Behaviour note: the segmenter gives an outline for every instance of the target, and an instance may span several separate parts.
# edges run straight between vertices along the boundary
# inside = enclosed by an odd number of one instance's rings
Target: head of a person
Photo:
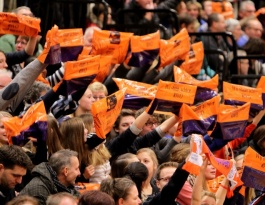
[[[187,13],[187,7],[185,1],[180,1],[177,6],[176,9],[176,10],[178,14],[178,15],[182,15]]]
[[[221,14],[216,13],[212,13],[212,14],[208,16],[208,26],[211,32],[225,32],[225,20],[223,15]]]
[[[180,28],[186,28],[188,32],[195,32],[195,29],[196,19],[189,14],[186,13],[186,14],[179,15],[178,20],[179,20],[179,24]]]
[[[20,36],[22,35],[16,37],[15,46],[16,51],[20,51],[24,50],[29,40],[29,37],[25,36]]]
[[[62,136],[60,131],[59,128],[57,120],[52,116],[51,115],[47,115],[47,138],[46,145],[47,143],[48,153],[50,157],[53,153],[54,153],[64,148],[62,146],[60,140],[61,138],[62,140]]]
[[[15,145],[5,145],[1,147],[0,148],[0,185],[5,189],[14,189],[16,185],[21,183],[22,181],[22,177],[26,174],[27,170],[32,168],[32,163],[30,159],[26,153],[22,150],[22,148]]]
[[[66,187],[75,185],[75,181],[76,179],[80,174],[79,166],[78,153],[74,151],[67,149],[63,149],[53,154],[50,158],[48,163],[55,172],[57,175],[58,180],[64,185],[66,186]]]
[[[147,9],[149,4],[153,3],[153,0],[135,0],[136,3],[142,8]]]
[[[94,31],[95,30],[101,30],[99,27],[95,26],[90,26],[92,27],[88,27],[85,31],[84,36],[84,46],[92,46],[92,42]]]
[[[135,154],[130,153],[126,153],[119,156],[119,157],[112,162],[111,167],[111,177],[114,178],[119,178],[124,176],[125,175],[124,172],[125,169],[130,163],[135,162],[139,162],[139,160]]]
[[[265,44],[263,40],[259,38],[250,38],[247,43],[243,46],[243,50],[248,54],[246,55],[264,55],[265,53]]]
[[[6,56],[4,52],[0,50],[0,69],[7,69],[8,66],[6,60]]]
[[[90,113],[85,113],[87,114],[83,114],[78,117],[82,119],[85,126],[85,129],[86,127],[88,133],[95,133],[95,129],[94,124],[93,115]]]
[[[148,170],[148,174],[149,178],[152,178],[154,175],[157,169],[158,163],[158,161],[155,153],[152,149],[148,148],[143,148],[139,150],[138,150],[136,155],[140,162],[144,164],[147,168]]]
[[[201,204],[204,205],[202,204],[212,205],[216,205],[216,197],[214,193],[206,191],[203,191],[201,197]]]
[[[95,102],[95,98],[94,100],[92,92],[88,87],[85,92],[81,98],[78,102],[79,102],[79,105],[78,110],[79,108],[82,114],[87,113],[91,111],[92,103]]]
[[[241,154],[235,157],[236,164],[236,168],[238,172],[240,175],[241,176],[243,168],[244,154]]]
[[[196,19],[198,19],[198,18],[200,15],[202,8],[201,4],[200,3],[196,1],[197,2],[193,1],[188,1],[186,5],[187,5],[188,14],[189,14]]]
[[[114,199],[109,195],[104,192],[97,190],[93,190],[91,191],[87,191],[82,194],[79,200],[78,205],[115,205]]]
[[[33,13],[32,13],[30,8],[26,6],[22,6],[18,7],[11,12],[14,13],[18,15],[23,15],[33,17],[34,16]]]
[[[11,118],[12,116],[11,114],[5,111],[0,111],[0,146],[3,145],[8,144],[8,138],[5,127],[4,128],[3,121],[6,120],[7,118]]]
[[[263,28],[262,25],[258,19],[254,17],[249,17],[245,19],[242,22],[242,29],[249,38],[261,38],[263,32]]]
[[[6,205],[39,205],[39,203],[37,199],[33,197],[26,195],[19,195],[17,196],[7,203]]]
[[[170,161],[176,162],[178,163],[182,163],[187,157],[190,153],[190,144],[186,143],[180,143],[176,145],[172,148],[170,155]]]
[[[29,104],[31,104],[35,102],[37,100],[42,96],[46,94],[51,88],[51,87],[42,82],[38,81],[35,81],[32,85],[29,90],[26,94],[24,98],[24,101]]]
[[[204,0],[202,3],[203,11],[206,17],[208,17],[211,13],[212,15],[212,1],[210,0]]]
[[[205,173],[204,175],[206,180],[211,180],[216,178],[216,169],[210,162],[209,160],[206,168]]]
[[[76,197],[69,193],[65,192],[59,192],[61,193],[54,194],[49,196],[46,201],[46,205],[77,205],[77,201],[78,201]]]
[[[85,144],[87,137],[87,133],[88,135],[87,129],[86,129],[82,119],[78,117],[75,117],[68,119],[60,123],[59,128],[63,138],[60,140],[64,148],[67,149],[73,150],[77,152],[80,164],[83,163],[88,164],[88,150]]]
[[[176,170],[178,165],[178,163],[176,162],[166,162],[162,164],[161,164],[157,169],[155,177],[156,179],[156,184],[160,191],[163,189],[163,188],[168,182]]]
[[[148,120],[144,125],[142,129],[142,130],[139,135],[142,136],[153,130],[165,119],[163,115],[158,114],[154,113]],[[142,114],[146,109],[146,107],[144,107],[136,111],[135,115],[135,119],[136,118]]]
[[[128,109],[122,109],[116,121],[115,122],[113,127],[115,132],[119,134],[123,133],[123,132],[129,128],[129,127],[135,120],[134,112],[132,110]]]
[[[128,177],[135,183],[138,190],[139,196],[139,198],[141,198],[142,188],[143,183],[147,180],[148,176],[148,170],[146,166],[140,162],[133,162],[129,164],[128,164],[127,168],[126,166],[124,173],[126,178],[127,177]]]
[[[104,17],[105,6],[102,4],[95,4],[95,5],[92,9],[93,14],[96,16],[97,20],[97,22],[102,29]],[[106,22],[107,24],[111,24],[113,20],[112,19],[112,10],[110,6],[108,6],[107,11],[108,9],[107,18],[107,22]]]
[[[254,2],[250,0],[246,0],[248,1],[243,1],[240,3],[239,14],[238,14],[241,20],[242,19],[249,17],[254,16],[255,16],[255,13],[256,11]]]
[[[238,40],[243,33],[242,29],[241,28],[240,22],[238,20],[230,18],[231,19],[227,19],[225,23],[226,23],[226,31],[231,32],[235,40]]]
[[[264,136],[265,129],[265,125],[260,125],[262,126],[257,127],[254,132],[253,135],[253,140],[256,145],[257,145],[260,150],[260,154],[264,156],[265,156],[265,134]]]
[[[140,205],[141,203],[141,199],[140,201],[139,194],[137,188],[135,184],[131,179],[125,178],[117,178],[113,179],[107,179],[102,181],[100,188],[101,191],[106,193],[111,196],[114,200],[116,205]]]
[[[87,87],[92,91],[93,97],[96,101],[97,101],[104,98],[108,95],[108,93],[107,89],[105,85],[99,82],[94,82]]]

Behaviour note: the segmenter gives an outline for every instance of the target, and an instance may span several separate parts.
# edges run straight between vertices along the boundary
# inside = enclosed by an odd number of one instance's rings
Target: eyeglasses
[[[28,43],[24,41],[16,41],[15,45],[16,44],[26,45]]]
[[[144,124],[149,127],[155,126],[155,127],[159,125],[159,123],[157,122],[148,122]]]
[[[93,97],[96,101],[96,99],[100,99],[99,100],[104,98],[104,96],[94,96]]]
[[[165,182],[167,182],[172,178],[170,177],[167,177],[163,178],[157,179],[158,181],[162,181],[161,180]]]

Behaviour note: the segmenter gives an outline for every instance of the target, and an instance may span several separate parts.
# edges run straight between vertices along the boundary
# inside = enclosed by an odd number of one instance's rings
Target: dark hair
[[[113,179],[107,179],[102,181],[100,187],[100,191],[102,191],[106,193],[112,197],[114,200],[116,204],[120,198],[126,199],[129,194],[130,189],[134,186],[135,186],[135,184],[131,179],[125,178],[117,178]]]
[[[48,153],[50,157],[53,153],[54,153],[64,148],[62,146],[60,140],[61,139],[62,139],[61,133],[59,129],[58,123],[57,121],[53,116],[47,115],[47,124],[48,122],[47,131],[47,139],[46,143],[48,148]]]
[[[219,15],[221,15],[217,13],[213,13],[209,15],[208,18],[207,22],[208,24],[209,29],[212,25],[213,23],[214,22],[219,22]]]
[[[119,115],[114,124],[113,128],[118,128],[121,120],[123,117],[129,116],[133,116],[134,118],[134,112],[132,110],[128,109],[122,109]]]
[[[244,45],[243,50],[245,50],[248,56],[249,55],[264,55],[265,53],[265,44],[263,40],[259,38],[250,38],[246,44]]]
[[[111,174],[112,178],[119,178],[124,176],[125,167],[128,165],[130,161],[129,160],[134,157],[136,157],[137,156],[131,153],[126,153],[121,155],[118,158],[111,163]]]
[[[33,165],[32,162],[28,156],[23,150],[21,147],[14,145],[5,145],[0,148],[0,164],[3,164],[6,169],[13,169],[15,165],[22,167],[26,169],[31,169]]]
[[[26,195],[19,195],[17,196],[7,203],[6,205],[23,205],[27,202],[31,203],[33,205],[39,205],[39,203],[37,199],[33,197]]]
[[[111,196],[104,192],[97,190],[93,190],[91,191],[87,191],[82,194],[79,200],[78,205],[115,205],[114,199]]]
[[[187,26],[191,24],[195,23],[196,19],[190,15],[188,14],[181,14],[181,16],[180,14],[178,18],[180,27],[182,24],[186,24],[184,25]]]
[[[126,167],[124,172],[125,176],[130,178],[136,185],[137,189],[138,189],[139,197],[141,200],[142,185],[144,181],[148,178],[148,170],[146,166],[140,162],[134,162],[132,163],[131,163]]]

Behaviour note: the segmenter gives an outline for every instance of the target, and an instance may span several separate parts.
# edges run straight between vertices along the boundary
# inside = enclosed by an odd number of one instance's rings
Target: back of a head
[[[93,190],[91,191],[87,191],[82,194],[79,200],[78,205],[115,205],[114,199],[111,196],[104,192],[97,190]]]
[[[207,22],[208,24],[209,29],[213,24],[215,22],[219,22],[219,15],[221,15],[217,13],[213,13],[209,15],[208,18]]]
[[[244,45],[243,50],[245,50],[248,56],[249,55],[264,55],[265,53],[265,45],[264,40],[263,40],[259,38],[250,38],[246,44]]]
[[[104,192],[111,196],[114,200],[116,204],[120,198],[126,199],[125,198],[127,197],[132,186],[135,186],[135,183],[131,180],[127,178],[116,178],[114,179],[107,179],[102,181],[100,187],[100,191]]]
[[[147,180],[148,176],[148,170],[146,166],[140,162],[134,162],[132,163],[131,163],[126,167],[124,173],[126,178],[127,177],[128,177],[135,183],[138,190],[139,196],[140,199],[141,197],[141,195],[143,182]]]
[[[17,196],[7,203],[6,205],[39,205],[39,203],[37,199],[33,197],[26,195],[19,195]]]
[[[46,201],[46,205],[77,205],[77,198],[69,193],[65,192],[62,192],[52,195],[49,196]]]
[[[227,19],[226,22],[226,30],[230,32],[233,32],[236,26],[240,25],[240,22],[238,20],[230,18],[231,19]]]
[[[78,156],[77,152],[68,149],[64,149],[55,153],[51,156],[49,160],[49,164],[56,173],[59,174],[62,169],[67,166],[71,165],[71,158],[74,157],[78,157]]]
[[[265,150],[265,148],[263,144],[265,143],[264,140],[265,142],[265,134],[264,136],[265,130],[265,125],[260,125],[262,126],[257,127],[254,132],[253,135],[253,140],[259,147],[261,149]]]
[[[30,8],[26,6],[22,6],[18,7],[11,12],[14,13],[18,15],[24,15],[33,17],[34,16],[33,13],[32,13]]]
[[[190,145],[187,143],[180,143],[176,145],[172,148],[170,156],[170,161],[176,162],[178,163],[182,163],[187,157],[190,153]]]
[[[21,147],[14,145],[5,145],[1,147],[0,148],[0,164],[3,164],[5,168],[12,169],[16,165],[22,167],[26,169],[31,169],[33,165],[32,162],[28,156],[23,150]]]

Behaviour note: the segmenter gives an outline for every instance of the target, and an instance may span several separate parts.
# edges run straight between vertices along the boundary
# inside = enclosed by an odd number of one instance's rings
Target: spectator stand
[[[263,76],[264,76],[265,64],[265,55],[249,55],[245,56],[238,56],[234,57],[232,61],[229,65],[229,69],[230,73],[228,80],[230,82],[235,84],[239,84],[249,86],[256,87],[257,82],[258,82],[260,77]],[[239,74],[238,71],[241,68],[239,67],[241,64],[237,62],[240,60],[245,60],[243,59],[247,59],[249,63],[249,71],[247,75]],[[257,69],[261,70],[259,71],[261,72],[255,73],[256,72],[250,68],[254,66],[256,60],[259,64],[255,66],[259,66]],[[263,73],[262,71],[263,69]]]
[[[158,28],[161,32],[161,38],[166,39],[168,39],[174,35],[179,31],[178,19],[177,12],[173,9],[120,9],[117,13],[117,18],[121,20],[115,24],[107,24],[105,28],[107,30],[114,30],[124,32],[132,32],[136,35],[144,35],[152,33],[158,30]],[[126,20],[127,15],[132,15],[130,14],[138,15],[146,12],[151,12],[159,16],[160,20],[159,24],[152,22],[150,22],[142,24],[137,24],[127,23]]]
[[[48,30],[55,24],[61,29],[76,28],[82,28],[84,32],[86,28],[87,5],[91,3],[100,4],[104,4],[104,15],[103,26],[105,29],[107,20],[108,12],[108,3],[104,0],[46,0],[41,9],[40,9],[43,13],[38,15],[42,18],[41,25],[42,36],[45,36]],[[42,38],[43,42],[46,38]]]
[[[192,33],[189,33],[190,37],[195,36],[196,37],[196,41],[206,41],[204,40],[208,38],[206,37],[221,37],[224,41],[227,47],[228,49],[229,47],[229,52],[232,52],[234,57],[238,56],[237,55],[237,47],[236,42],[233,36],[230,32],[214,32],[216,33],[208,32],[196,32]],[[219,83],[220,87],[219,88],[221,92],[222,88],[222,81],[228,81],[229,79],[229,75],[230,73],[228,67],[228,60],[226,51],[219,49],[215,50],[211,49],[207,48],[209,49],[204,49],[205,56],[207,60],[209,59],[209,55],[216,54],[222,56],[221,58],[223,59],[222,65],[220,65],[220,69],[214,70],[218,75],[219,73]],[[232,45],[229,44],[227,39],[230,38],[232,43]]]

